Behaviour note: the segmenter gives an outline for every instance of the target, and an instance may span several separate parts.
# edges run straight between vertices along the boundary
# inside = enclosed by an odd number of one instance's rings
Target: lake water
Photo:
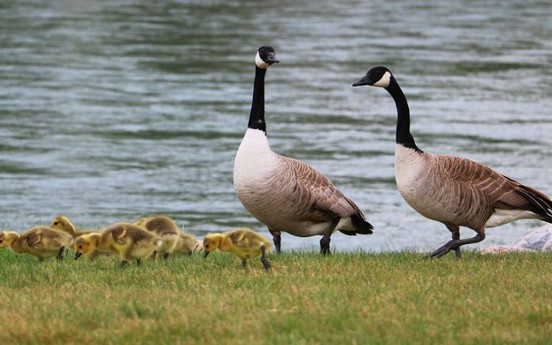
[[[81,227],[100,227],[116,221],[135,219],[146,214],[165,213],[175,218],[181,226],[201,237],[205,232],[226,230],[236,226],[249,226],[268,235],[263,225],[248,215],[234,194],[232,182],[233,158],[247,125],[254,74],[254,56],[259,45],[272,44],[281,63],[268,71],[266,82],[266,107],[269,139],[274,151],[306,161],[329,176],[339,188],[359,205],[375,228],[373,236],[348,237],[336,232],[332,239],[333,249],[379,251],[409,249],[431,250],[449,240],[450,234],[442,224],[425,219],[410,208],[399,195],[393,177],[394,132],[397,114],[391,97],[382,89],[350,87],[372,66],[384,64],[391,68],[409,99],[412,116],[412,131],[420,147],[426,151],[459,155],[488,164],[502,173],[552,195],[552,21],[552,7],[548,1],[483,1],[425,2],[355,1],[239,1],[229,0],[165,1],[33,1],[1,1],[0,8],[0,214],[4,227],[21,230],[36,224],[45,224],[58,214],[67,214]],[[534,221],[522,221],[488,230],[484,245],[510,243],[541,223]],[[319,237],[302,239],[283,234],[282,249],[317,249]],[[461,237],[474,236],[472,230],[464,229]]]

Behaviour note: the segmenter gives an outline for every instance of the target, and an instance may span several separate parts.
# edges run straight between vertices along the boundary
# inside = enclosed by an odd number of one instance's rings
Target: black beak
[[[366,75],[351,85],[354,86],[352,87],[367,85],[373,85],[373,82],[369,80],[368,76]]]
[[[267,57],[267,62],[270,66],[271,65],[275,63],[279,63],[280,62],[276,57],[274,53],[269,53]]]
[[[208,258],[206,257],[208,256],[210,252],[206,251],[205,250],[204,257],[204,258]]]
[[[83,253],[77,252],[76,252],[75,256],[75,260],[77,260],[82,254]]]

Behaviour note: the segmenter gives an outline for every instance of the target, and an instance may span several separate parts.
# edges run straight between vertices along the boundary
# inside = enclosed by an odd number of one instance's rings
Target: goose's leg
[[[125,250],[125,251],[120,254],[121,260],[119,265],[121,268],[125,266],[128,262],[130,259],[130,255],[133,245],[131,244]]]
[[[452,240],[459,240],[460,238],[460,228],[458,225],[450,224],[445,224],[445,225],[452,234]],[[461,252],[460,247],[458,247],[454,249],[457,258],[461,258]]]
[[[242,263],[241,261],[242,265],[242,266],[245,270],[246,269],[246,265],[247,263],[246,259],[242,259]]]
[[[452,240],[460,240],[460,232],[458,231],[452,233]],[[454,249],[455,251],[456,258],[461,258],[461,252],[460,247],[457,247]]]
[[[265,247],[263,244],[261,247],[261,261],[263,264],[264,267],[268,272],[271,266],[270,262],[266,259],[266,252]]]
[[[467,244],[477,243],[483,241],[485,238],[485,234],[483,229],[482,231],[478,231],[477,235],[471,238],[460,240],[461,239],[456,240],[452,240],[447,243],[432,253],[429,257],[432,258],[438,258],[448,253],[450,250],[455,249]]]
[[[339,222],[340,218],[336,217],[331,223],[326,232],[323,236],[321,240],[320,239],[321,254],[327,255],[331,254],[330,250],[330,246],[331,236],[334,232],[335,228]]]
[[[281,232],[279,231],[274,231],[270,229],[268,229],[270,233],[271,233],[273,237],[273,241],[275,248],[277,254],[280,254],[281,250]]]

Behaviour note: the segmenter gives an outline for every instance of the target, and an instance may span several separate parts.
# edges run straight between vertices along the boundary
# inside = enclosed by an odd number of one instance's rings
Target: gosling
[[[75,239],[80,236],[86,234],[92,233],[98,231],[89,230],[85,230],[77,231],[76,227],[72,221],[65,215],[59,215],[51,222],[50,227],[53,229],[63,231],[71,235]]]
[[[140,218],[133,223],[159,236],[163,242],[160,248],[153,253],[153,259],[156,259],[157,255],[161,255],[164,259],[168,258],[170,254],[174,253],[179,240],[181,231],[174,221],[170,218],[162,215]]]
[[[136,260],[138,265],[142,258],[149,257],[162,246],[163,242],[158,236],[145,230],[142,228],[130,223],[115,223],[99,233],[93,233],[80,236],[77,240],[75,259],[83,255],[87,256],[94,255],[96,251],[105,252],[112,252],[118,254],[121,260],[118,266],[123,267],[131,260]]]
[[[252,230],[247,228],[237,228],[237,229],[221,234],[210,234],[206,235],[203,241],[203,249],[205,252],[204,257],[206,258],[209,254],[209,253],[218,249],[224,252],[231,252],[242,260],[242,266],[245,270],[247,264],[247,260],[254,257],[261,256],[261,261],[265,269],[268,271],[271,266],[270,262],[266,259],[266,251],[271,250],[271,242],[267,239],[261,236]]]
[[[40,261],[48,258],[55,257],[60,260],[63,259],[64,250],[73,244],[73,237],[63,232],[46,227],[37,226],[30,229],[21,234],[11,231],[6,231],[0,232],[0,248],[5,248],[9,247],[12,251],[18,254],[29,254],[35,257]]]
[[[173,252],[173,254],[180,254],[191,255],[192,253],[196,253],[201,252],[202,248],[202,242],[198,241],[195,236],[189,234],[182,231],[179,233],[179,237],[177,243]]]

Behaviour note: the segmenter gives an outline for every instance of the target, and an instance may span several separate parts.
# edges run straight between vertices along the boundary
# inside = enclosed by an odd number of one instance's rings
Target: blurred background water
[[[206,232],[227,230],[236,226],[249,226],[268,235],[264,226],[248,215],[234,194],[232,183],[233,158],[247,125],[254,74],[254,56],[259,45],[273,45],[281,63],[268,71],[266,82],[266,107],[269,139],[274,151],[306,161],[329,176],[336,185],[359,205],[375,228],[374,235],[354,238],[335,233],[331,242],[334,249],[378,251],[409,249],[431,250],[449,240],[447,228],[417,214],[401,199],[392,176],[396,111],[391,97],[382,89],[351,87],[373,64],[390,66],[410,101],[413,133],[419,146],[427,151],[460,155],[488,164],[502,173],[552,195],[551,156],[552,135],[552,7],[548,1],[354,1],[247,1],[225,0],[169,1],[50,1],[0,1],[0,217],[4,228],[22,230],[36,224],[48,224],[57,214],[67,214],[81,227],[101,227],[116,221],[135,219],[145,214],[168,214],[187,230],[201,236]],[[489,230],[485,245],[510,243],[541,223],[535,221],[522,221]],[[302,239],[283,234],[283,249],[318,249],[318,238]],[[464,229],[461,236],[473,236],[473,231]]]

